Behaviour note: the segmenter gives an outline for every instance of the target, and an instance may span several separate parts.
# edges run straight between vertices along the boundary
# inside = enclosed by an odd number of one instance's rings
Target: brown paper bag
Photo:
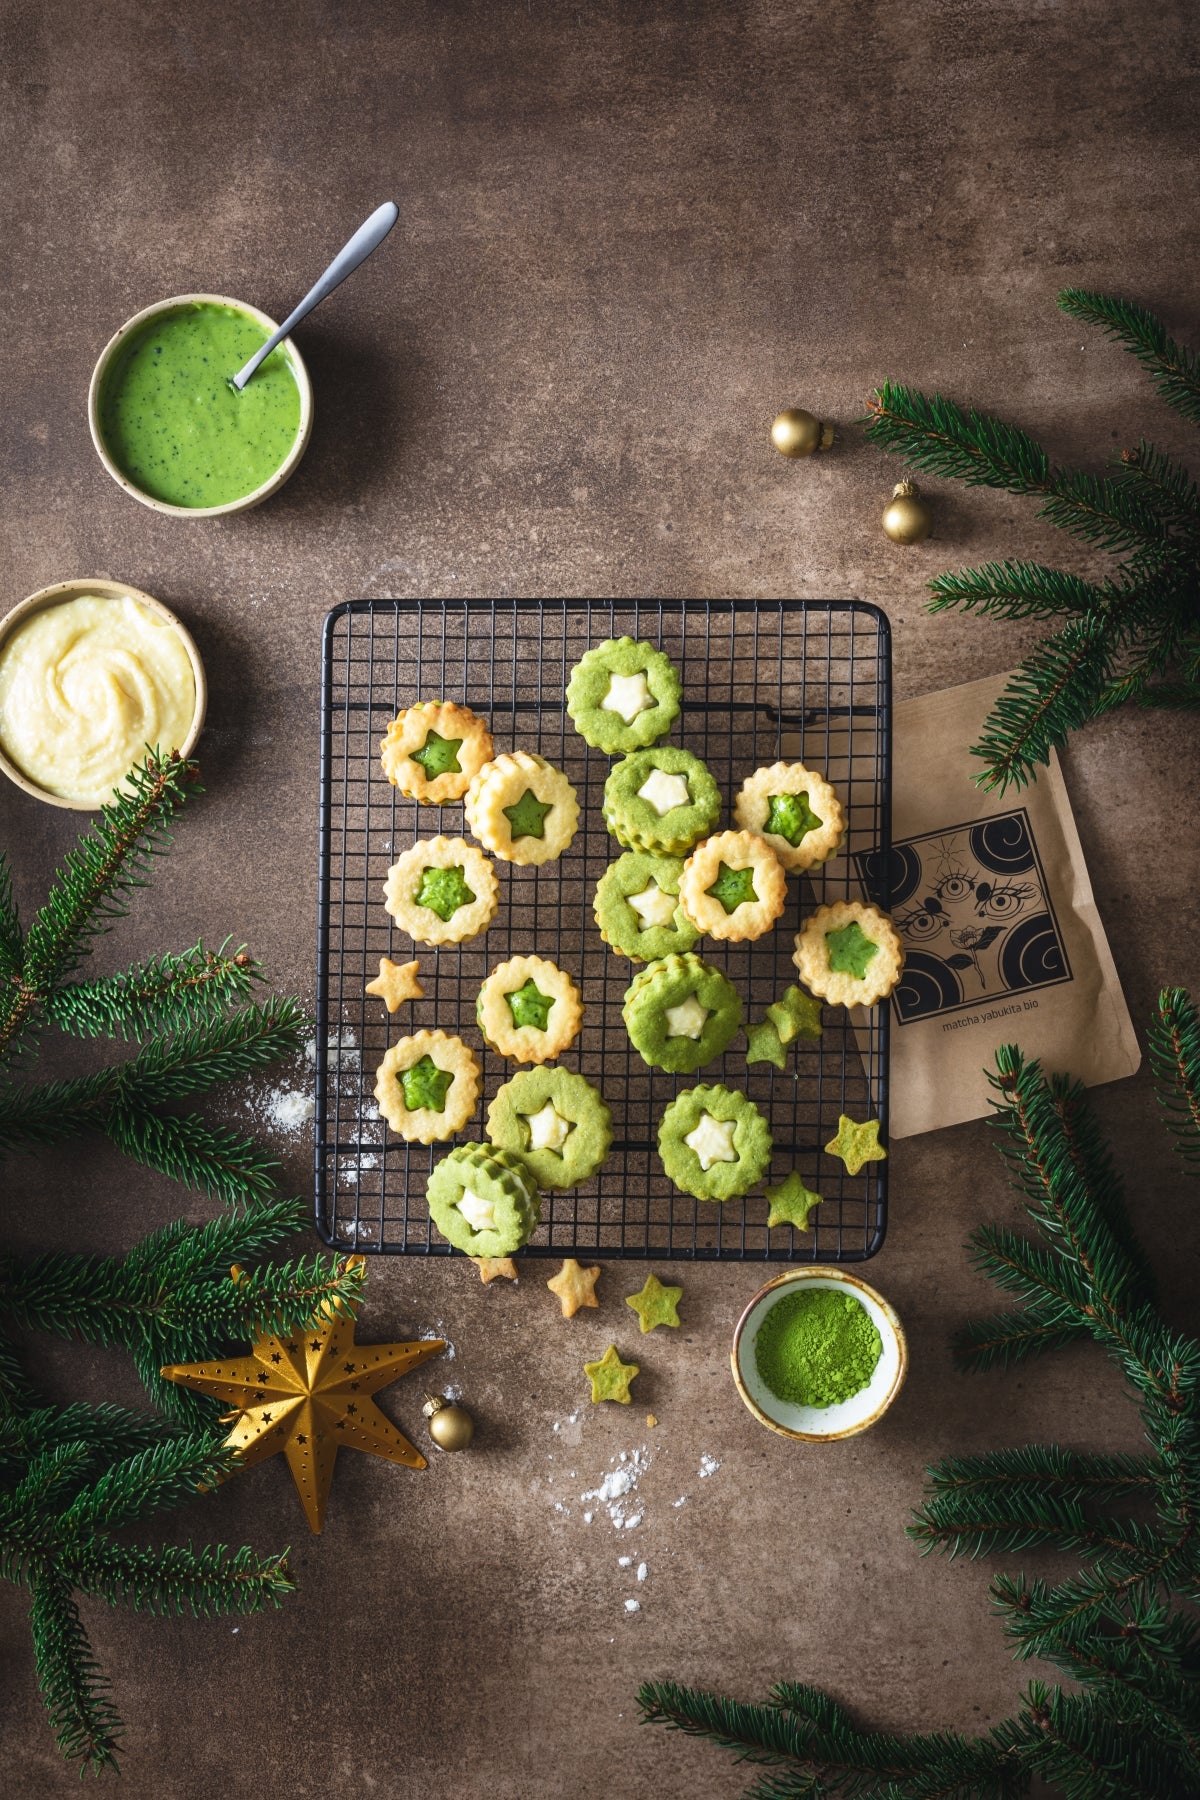
[[[1000,797],[973,785],[981,764],[968,753],[1008,676],[1001,675],[900,703],[894,709],[891,910],[905,946],[906,970],[892,998],[890,1134],[899,1138],[986,1115],[991,1091],[984,1072],[1001,1042],[1016,1042],[1050,1072],[1070,1071],[1090,1086],[1134,1073],[1141,1055],[1096,907],[1057,757],[1028,787]],[[878,857],[856,854],[857,873],[868,893],[877,887]]]

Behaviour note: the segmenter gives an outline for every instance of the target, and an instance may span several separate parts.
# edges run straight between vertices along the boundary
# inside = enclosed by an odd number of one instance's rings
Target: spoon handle
[[[346,244],[298,305],[267,341],[232,378],[234,387],[242,390],[264,360],[307,314],[356,269],[378,247],[397,221],[398,210],[394,202],[386,202],[374,211]]]

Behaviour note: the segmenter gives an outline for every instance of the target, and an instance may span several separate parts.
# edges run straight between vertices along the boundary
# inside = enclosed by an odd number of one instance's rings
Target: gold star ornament
[[[225,1443],[238,1451],[241,1464],[248,1467],[279,1452],[285,1453],[311,1531],[320,1533],[338,1448],[352,1447],[417,1470],[426,1467],[426,1460],[375,1405],[370,1396],[446,1348],[443,1339],[364,1345],[355,1342],[355,1318],[327,1311],[307,1332],[266,1337],[253,1345],[250,1356],[164,1367],[160,1373],[168,1379],[231,1404],[235,1410],[222,1418],[232,1426]],[[350,1257],[349,1265],[364,1267],[363,1257]]]

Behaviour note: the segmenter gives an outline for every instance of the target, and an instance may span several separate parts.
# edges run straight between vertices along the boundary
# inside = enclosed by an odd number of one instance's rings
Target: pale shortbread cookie
[[[844,831],[844,810],[833,789],[824,778],[797,762],[779,762],[755,771],[747,778],[734,802],[734,815],[738,825],[765,838],[786,870],[804,870],[830,859],[840,842]],[[768,829],[773,799],[776,803],[776,829]]]
[[[520,1063],[541,1064],[558,1056],[577,1036],[582,1024],[583,1008],[578,990],[571,977],[551,962],[535,956],[515,956],[489,973],[480,990],[476,1010],[479,1027],[487,1043],[502,1055]]]
[[[406,709],[393,720],[381,745],[382,766],[389,780],[408,796],[423,804],[441,804],[461,799],[477,771],[494,756],[493,740],[485,724],[468,708],[444,702],[424,702]]]
[[[890,994],[900,979],[904,961],[902,943],[889,916],[867,902],[841,901],[821,907],[806,921],[796,938],[793,961],[810,992],[829,1002],[846,1006],[871,1005]]]
[[[747,830],[721,832],[703,841],[686,860],[679,885],[679,898],[686,914],[699,931],[714,938],[736,941],[758,938],[770,929],[785,907],[787,890],[786,875],[769,842]]]
[[[499,756],[479,770],[466,793],[465,810],[468,826],[480,841],[502,859],[520,865],[538,865],[559,857],[574,837],[578,823],[579,810],[575,790],[565,775],[538,754],[520,751]]]
[[[480,1065],[474,1053],[461,1039],[439,1030],[423,1030],[398,1041],[387,1050],[377,1071],[374,1094],[380,1112],[394,1131],[406,1140],[429,1144],[449,1137],[460,1131],[475,1111],[480,1089]],[[440,1104],[409,1105],[409,1099],[440,1100]],[[406,1092],[403,1076],[409,1075],[410,1092]],[[417,1070],[427,1059],[433,1068]]]
[[[492,920],[498,901],[498,882],[487,856],[464,840],[440,837],[415,842],[390,869],[384,886],[386,911],[416,941],[432,945],[464,941],[484,931]],[[440,882],[432,872],[445,871],[445,879]]]

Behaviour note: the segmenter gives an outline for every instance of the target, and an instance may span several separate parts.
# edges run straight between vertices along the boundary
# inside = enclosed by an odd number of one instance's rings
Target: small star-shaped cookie
[[[768,1018],[759,1024],[746,1027],[747,1047],[746,1060],[748,1065],[769,1061],[781,1070],[786,1067],[787,1053],[775,1024]]]
[[[815,1040],[821,1038],[821,1003],[798,986],[794,985],[788,988],[779,1000],[766,1008],[766,1018],[775,1025],[782,1044],[789,1044],[797,1037]]]
[[[498,1278],[516,1281],[520,1278],[515,1263],[511,1256],[489,1258],[477,1257],[472,1259],[479,1271],[481,1280],[485,1285]]]
[[[394,1012],[403,1002],[423,998],[424,991],[417,978],[419,965],[417,960],[401,965],[396,964],[386,957],[381,957],[378,977],[366,986],[366,993],[382,998],[389,1013]]]
[[[591,1399],[594,1404],[609,1400],[627,1405],[631,1404],[630,1384],[639,1373],[639,1365],[633,1363],[627,1364],[622,1362],[615,1347],[611,1343],[600,1360],[584,1364],[584,1371],[591,1383]]]
[[[822,1201],[820,1194],[807,1189],[800,1172],[794,1170],[779,1184],[764,1190],[770,1205],[768,1229],[783,1225],[790,1225],[795,1229],[805,1231],[809,1229],[809,1214]]]
[[[638,1294],[627,1297],[626,1304],[639,1314],[641,1332],[645,1334],[660,1325],[679,1327],[679,1321],[677,1309],[683,1290],[681,1286],[664,1285],[655,1274],[650,1272],[642,1289]]]
[[[839,1118],[838,1134],[824,1147],[826,1153],[840,1157],[851,1175],[856,1175],[866,1163],[885,1160],[888,1152],[878,1141],[879,1121],[875,1119],[858,1124],[843,1114]]]
[[[595,1295],[595,1287],[602,1270],[599,1265],[584,1269],[576,1259],[565,1259],[558,1275],[547,1282],[548,1288],[559,1298],[563,1317],[570,1318],[582,1307],[598,1307],[599,1303]]]

